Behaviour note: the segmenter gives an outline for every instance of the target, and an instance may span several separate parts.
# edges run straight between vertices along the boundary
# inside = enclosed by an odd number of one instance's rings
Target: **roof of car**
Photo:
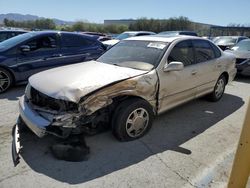
[[[96,40],[96,38],[98,37],[89,35],[76,32],[59,31],[56,30],[48,30],[44,31],[36,31],[28,32],[34,36],[41,35],[52,34],[56,33],[55,34],[65,33],[77,35],[83,36],[90,39]]]
[[[122,33],[132,33],[130,34],[134,33],[133,34],[143,33],[147,33],[156,34],[154,32],[148,31],[126,31]]]
[[[167,42],[169,43],[174,41],[175,40],[183,38],[190,39],[196,39],[201,37],[189,36],[184,35],[172,36],[167,36],[155,35],[152,35],[148,36],[143,36],[131,37],[123,40],[130,40],[147,41],[163,42]],[[202,39],[205,40],[207,39]]]
[[[25,33],[29,31],[21,30],[0,30],[0,32],[15,32],[18,33],[16,32]]]

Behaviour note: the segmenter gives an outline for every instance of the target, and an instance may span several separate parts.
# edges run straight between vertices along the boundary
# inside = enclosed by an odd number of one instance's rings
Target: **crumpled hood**
[[[139,75],[146,73],[147,71],[138,70],[130,68],[122,67],[117,66],[93,61],[88,62],[80,63],[61,67],[52,69],[38,73],[34,75],[29,78],[29,84],[37,90],[53,98],[65,100],[75,102],[79,102],[80,98],[102,87],[112,83],[133,77]]]
[[[230,53],[234,55],[235,55],[236,58],[249,59],[250,57],[250,51],[244,51],[230,50],[226,50],[226,52]]]

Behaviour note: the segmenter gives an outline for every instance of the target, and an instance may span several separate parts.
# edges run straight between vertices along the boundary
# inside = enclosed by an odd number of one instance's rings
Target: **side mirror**
[[[30,46],[28,45],[22,45],[21,47],[20,45],[20,50],[23,52],[29,52],[30,50]]]
[[[163,71],[166,72],[175,71],[179,71],[183,69],[184,67],[183,63],[181,62],[172,62],[168,64],[168,63],[165,64],[164,69]]]

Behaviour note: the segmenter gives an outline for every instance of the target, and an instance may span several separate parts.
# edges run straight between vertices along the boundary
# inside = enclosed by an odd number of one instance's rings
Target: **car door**
[[[58,66],[60,63],[61,55],[60,51],[60,47],[58,43],[58,38],[57,34],[52,33],[54,34],[48,34],[40,36],[37,36],[28,41],[23,43],[18,47],[17,52],[17,69],[20,74],[21,74],[22,78],[20,79],[25,80],[31,75],[44,70],[54,67]],[[22,50],[23,45],[29,48],[29,50],[27,51],[22,51]]]
[[[194,51],[193,46],[191,40],[184,40],[175,44],[173,48],[168,50],[170,52],[167,58],[167,63],[176,62],[183,62],[184,66],[183,70],[177,71],[164,72],[163,69],[159,70],[158,71],[160,85],[159,83],[159,113],[163,112],[171,108],[191,99],[195,98],[197,87],[199,82],[196,74],[197,72],[197,66],[195,63]]]
[[[197,72],[196,75],[198,79],[199,85],[197,89],[197,97],[203,95],[212,91],[219,76],[221,71],[222,66],[219,58],[218,57],[220,56],[220,52],[215,53],[214,49],[218,47],[215,47],[215,45],[213,49],[212,43],[206,40],[200,39],[193,39],[192,42],[194,47],[195,53],[195,59],[197,64],[196,67]]]
[[[61,50],[63,58],[61,63],[66,64],[70,64],[87,61],[89,60],[96,59],[102,54],[103,50],[100,45],[96,45],[97,41],[88,39],[88,38],[83,35],[78,34],[62,33],[61,36]]]

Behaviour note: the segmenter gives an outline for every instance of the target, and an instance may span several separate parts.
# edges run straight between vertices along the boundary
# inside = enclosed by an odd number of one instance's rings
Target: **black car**
[[[16,83],[21,83],[27,81],[28,77],[38,72],[51,68],[64,65],[97,59],[105,50],[104,45],[95,38],[90,36],[74,33],[69,32],[47,31],[42,31],[40,32],[31,32],[27,33],[11,38],[0,43],[0,93],[5,91],[12,85]]]
[[[16,36],[22,34],[27,33],[27,31],[19,30],[0,30],[0,42],[1,42],[8,39]]]

